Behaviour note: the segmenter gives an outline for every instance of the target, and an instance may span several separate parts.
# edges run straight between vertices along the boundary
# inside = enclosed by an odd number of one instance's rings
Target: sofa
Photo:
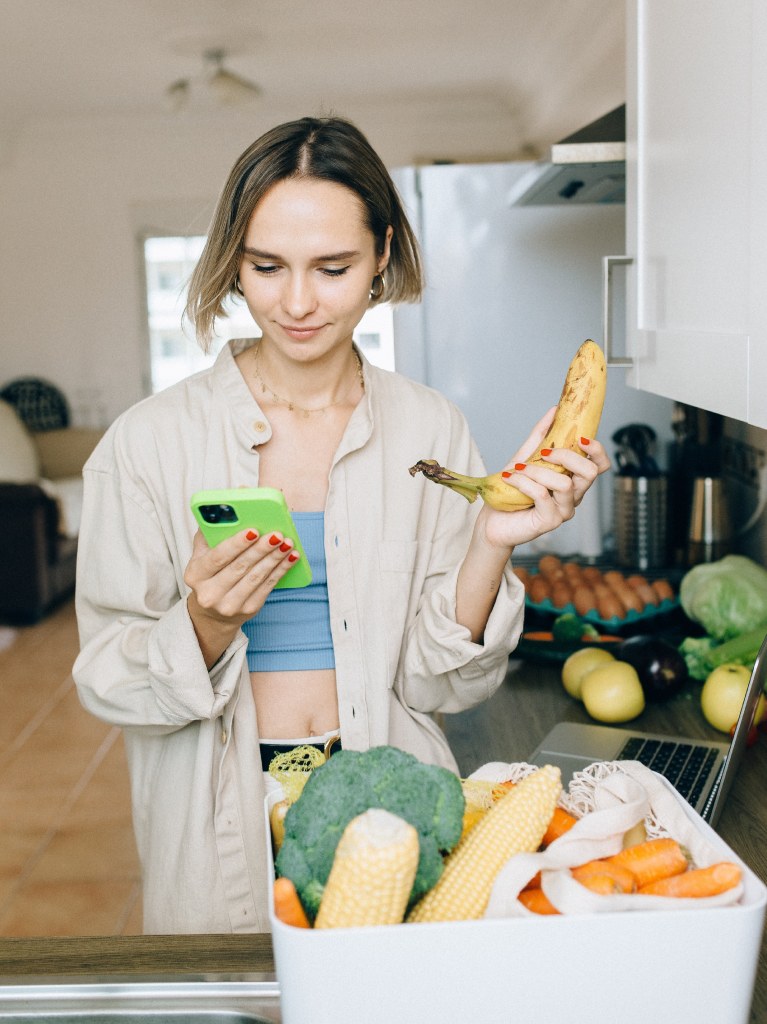
[[[68,426],[43,430],[31,430],[11,403],[0,399],[0,621],[13,624],[29,624],[39,620],[74,591],[79,523],[82,505],[82,467],[101,436],[101,430]]]

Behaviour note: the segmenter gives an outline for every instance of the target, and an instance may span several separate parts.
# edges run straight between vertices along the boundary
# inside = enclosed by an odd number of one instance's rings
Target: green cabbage
[[[687,617],[700,624],[709,636],[719,641],[724,641],[767,624],[767,570],[746,556],[728,555],[718,561],[697,565],[686,573],[680,584],[680,602]]]

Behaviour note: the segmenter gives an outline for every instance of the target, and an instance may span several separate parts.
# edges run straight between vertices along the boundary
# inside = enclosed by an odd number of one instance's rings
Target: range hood
[[[594,203],[625,203],[625,105],[622,105],[570,136],[552,146],[550,160],[537,163],[516,182],[508,197],[511,205],[576,205]]]

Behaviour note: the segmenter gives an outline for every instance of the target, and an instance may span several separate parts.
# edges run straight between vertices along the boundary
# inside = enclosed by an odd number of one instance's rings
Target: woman
[[[229,343],[211,368],[139,404],[116,420],[88,463],[76,598],[82,649],[73,671],[83,703],[93,713],[124,728],[131,777],[134,824],[144,877],[145,930],[209,932],[267,929],[263,767],[276,749],[307,741],[323,746],[337,735],[348,749],[390,743],[455,770],[455,762],[430,713],[460,711],[489,697],[502,681],[522,624],[523,593],[509,563],[513,548],[569,520],[587,488],[610,465],[599,442],[586,440],[589,457],[555,449],[548,458],[572,471],[572,478],[545,468],[521,466],[549,424],[552,410],[510,462],[510,482],[535,500],[530,510],[502,514],[408,475],[408,467],[425,455],[474,475],[485,472],[462,414],[439,393],[368,364],[353,345],[351,333],[371,302],[416,300],[423,287],[417,245],[386,169],[360,132],[345,120],[307,118],[277,127],[255,142],[238,160],[220,197],[207,244],[191,282],[187,311],[205,345],[229,293],[241,293],[262,333],[260,340]],[[273,588],[296,560],[292,537],[246,530],[210,549],[194,526],[188,500],[197,489],[266,485],[283,490],[311,565],[315,583],[304,591]]]

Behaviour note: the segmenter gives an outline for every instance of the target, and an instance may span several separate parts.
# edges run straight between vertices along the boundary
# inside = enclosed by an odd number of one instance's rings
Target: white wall
[[[316,111],[296,110],[259,110],[255,116],[229,114],[203,118],[157,115],[151,118],[122,117],[39,121],[4,139],[0,160],[0,306],[5,314],[4,338],[0,352],[0,385],[19,375],[39,375],[61,386],[74,408],[83,389],[99,389],[106,421],[144,396],[147,345],[143,318],[141,272],[137,238],[143,228],[206,230],[213,203],[234,160],[249,143],[274,123]],[[502,109],[478,104],[436,116],[422,104],[334,111],[356,120],[389,165],[407,164],[420,157],[460,156],[471,158],[504,152],[504,134],[512,128]]]

